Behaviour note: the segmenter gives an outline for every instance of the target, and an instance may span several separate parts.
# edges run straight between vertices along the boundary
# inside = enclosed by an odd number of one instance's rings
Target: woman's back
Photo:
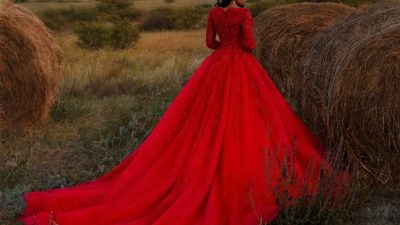
[[[253,20],[251,11],[247,8],[231,8],[214,7],[209,11],[208,18],[206,39],[206,43],[209,48],[216,49],[220,47],[233,46],[239,46],[247,51],[251,51],[255,48],[255,43],[253,29]],[[218,34],[220,41],[216,40],[216,34]]]

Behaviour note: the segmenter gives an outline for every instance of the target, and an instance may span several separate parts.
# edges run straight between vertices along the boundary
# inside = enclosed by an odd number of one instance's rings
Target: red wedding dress
[[[277,204],[275,195],[280,175],[287,172],[279,167],[283,160],[283,152],[294,153],[293,142],[296,146],[295,151],[295,158],[287,157],[294,167],[295,181],[290,184],[289,193],[291,197],[299,196],[301,187],[306,184],[309,196],[317,192],[316,184],[317,179],[306,174],[307,163],[313,162],[316,167],[332,171],[328,164],[321,156],[323,150],[321,144],[295,114],[261,65],[251,53],[256,44],[253,35],[253,21],[251,11],[247,8],[227,8],[214,7],[209,11],[206,38],[207,46],[215,50],[203,61],[163,115],[148,137],[130,154],[108,173],[91,181],[81,183],[71,187],[57,188],[41,191],[24,192],[23,197],[26,204],[25,210],[19,215],[18,220],[28,225],[47,225],[51,224],[66,225],[257,225],[261,220],[265,222],[273,220],[282,208]],[[220,41],[216,40],[216,33],[220,37]]]

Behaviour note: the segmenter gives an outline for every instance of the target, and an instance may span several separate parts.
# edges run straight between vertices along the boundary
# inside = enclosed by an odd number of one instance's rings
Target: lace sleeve
[[[251,52],[255,47],[254,32],[254,27],[252,14],[250,10],[248,8],[245,12],[243,23],[241,24],[242,32],[242,36],[241,43],[242,45],[246,50]]]
[[[220,45],[221,44],[219,40],[218,42],[216,39],[216,32],[212,19],[211,14],[212,10],[211,9],[208,15],[207,23],[206,38],[206,43],[207,47],[211,48],[212,49],[217,49]]]

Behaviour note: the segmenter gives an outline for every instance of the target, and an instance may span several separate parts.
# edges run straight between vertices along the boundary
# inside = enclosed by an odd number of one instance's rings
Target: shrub
[[[126,20],[120,20],[122,19],[111,22],[98,22],[80,23],[74,30],[78,36],[79,40],[78,44],[82,47],[87,48],[96,49],[106,47],[108,46],[117,49],[127,48],[137,41],[140,36],[140,34],[137,28]]]
[[[39,16],[46,26],[51,29],[56,30],[63,30],[71,28],[75,23],[84,21],[85,22],[95,21],[99,17],[99,13],[96,9],[84,8],[76,8],[72,6],[70,8],[64,9],[51,9],[39,14]]]
[[[126,8],[122,9],[119,9],[119,10],[115,12],[119,17],[128,19],[132,20],[136,20],[140,18],[143,14],[141,10],[134,8]]]
[[[206,20],[202,18],[208,13],[209,7],[204,5],[199,5],[201,6],[197,6],[188,8],[180,8],[175,10],[174,13],[174,29],[195,29],[200,27],[205,24],[203,22]]]
[[[49,28],[55,30],[62,30],[68,27],[68,23],[67,20],[68,20],[65,14],[66,14],[66,10],[64,9],[51,9],[53,10],[44,11],[44,12],[39,14],[39,16],[45,25]]]
[[[100,12],[111,15],[116,15],[120,17],[121,18],[133,19],[137,19],[142,15],[142,11],[132,7],[133,5],[131,1],[123,0],[100,0],[100,2],[97,6],[97,10]]]
[[[163,7],[161,7],[156,9],[149,11],[148,15],[144,22],[140,25],[141,29],[148,30],[153,30],[172,29],[173,27],[174,19],[173,14],[173,10],[169,8]]]
[[[210,6],[207,4],[197,6],[193,7],[186,7],[175,9],[165,7],[161,7],[153,10],[149,12],[147,17],[141,25],[141,29],[148,30],[152,30],[175,29],[179,30],[182,29],[195,29],[205,25],[205,17],[208,11]]]
[[[139,39],[140,35],[139,30],[133,25],[126,20],[122,20],[114,24],[112,31],[111,37],[111,41],[110,43],[113,48],[118,48],[120,49],[129,47],[132,43],[134,43]]]
[[[96,20],[99,15],[99,13],[97,10],[90,8],[79,8],[71,7],[69,11],[67,11],[67,16],[69,13],[69,17],[70,21],[92,21]]]
[[[105,21],[125,19],[129,19],[131,20],[140,18],[142,15],[142,11],[131,7],[132,3],[128,1],[122,0],[101,0],[101,1],[96,8],[76,8],[72,6],[70,8],[58,9],[50,9],[38,14],[47,27],[54,30],[64,30],[69,29],[75,26],[79,23],[82,22]]]
[[[82,47],[95,49],[105,47],[110,42],[112,33],[112,29],[110,28],[111,24],[95,22],[92,22],[88,23],[80,23],[74,30],[76,34],[77,34],[79,39],[78,44]]]
[[[112,13],[117,11],[129,8],[132,6],[132,2],[125,0],[100,0],[100,2],[97,6],[97,9],[102,12]]]

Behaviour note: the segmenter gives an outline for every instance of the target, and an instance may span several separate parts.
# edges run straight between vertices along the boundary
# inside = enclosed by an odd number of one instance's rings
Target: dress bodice
[[[221,47],[226,47],[230,46],[235,47],[239,47],[244,50],[250,52],[254,49],[255,45],[254,35],[253,30],[253,20],[251,11],[247,8],[231,8],[213,7],[208,14],[207,28],[206,35],[206,43],[209,48],[213,49],[217,49]],[[217,33],[220,40],[216,40]]]

